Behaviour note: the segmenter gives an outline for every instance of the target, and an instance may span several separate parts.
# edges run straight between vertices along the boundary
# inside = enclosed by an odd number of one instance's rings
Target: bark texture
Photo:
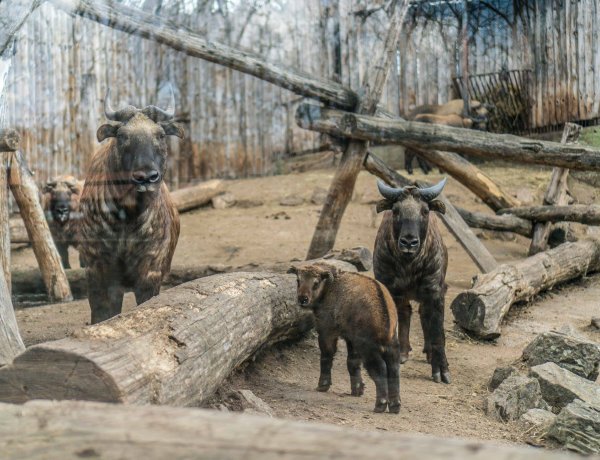
[[[498,231],[504,231],[513,232],[524,236],[530,238],[532,234],[532,223],[528,220],[508,214],[500,215],[492,215],[479,212],[475,212],[459,207],[455,208],[470,227]]]
[[[0,366],[3,366],[11,362],[15,356],[24,351],[25,347],[21,338],[15,316],[10,294],[7,283],[5,279],[2,271],[0,271]]]
[[[172,202],[180,213],[208,204],[212,199],[214,197],[224,192],[225,189],[223,181],[216,179],[215,180],[211,180],[192,186],[178,189],[170,193]]]
[[[536,206],[505,209],[498,211],[503,215],[510,215],[536,222],[576,222],[589,225],[600,225],[600,205],[567,205],[565,206]]]

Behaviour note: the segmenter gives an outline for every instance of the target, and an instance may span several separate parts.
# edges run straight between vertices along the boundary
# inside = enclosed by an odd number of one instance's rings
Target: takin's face
[[[70,219],[71,203],[72,195],[79,193],[75,184],[72,184],[63,182],[49,181],[43,189],[44,193],[49,193],[50,197],[49,202],[49,208],[51,217],[53,221],[63,225]]]
[[[297,297],[298,303],[301,307],[314,309],[324,294],[327,286],[327,281],[333,278],[332,272],[312,266],[305,268],[291,268],[287,273],[295,273],[297,277]]]

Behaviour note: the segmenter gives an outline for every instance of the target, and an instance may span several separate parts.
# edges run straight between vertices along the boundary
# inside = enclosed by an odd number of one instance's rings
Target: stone
[[[600,364],[600,347],[597,343],[586,340],[561,333],[552,331],[540,334],[526,347],[523,353],[523,360],[526,361],[529,367],[533,367],[548,362],[554,363],[561,367],[589,380],[595,381],[598,376],[598,372]]]
[[[317,187],[313,192],[311,197],[310,199],[311,203],[318,205],[323,205],[325,202],[328,194],[327,190],[321,187]]]
[[[280,200],[279,204],[282,206],[298,206],[304,203],[304,199],[302,197],[295,195],[289,195]]]
[[[488,397],[487,401],[486,412],[491,416],[499,420],[504,421],[517,420],[530,409],[537,408],[545,409],[547,406],[542,397],[538,381],[532,378],[520,375],[512,375],[503,381],[493,393]]]
[[[596,329],[600,329],[600,317],[593,317],[591,320],[591,326],[595,328]]]
[[[212,204],[213,208],[218,209],[225,209],[231,207],[235,205],[237,200],[233,194],[229,192],[227,192],[212,198]]]
[[[518,374],[517,368],[513,366],[507,366],[505,367],[499,367],[495,369],[489,384],[490,391],[494,391],[505,379],[514,374]]]
[[[548,436],[555,439],[567,449],[586,454],[595,453],[600,453],[600,407],[589,404],[577,399],[566,406],[556,418],[555,422],[550,427],[548,431]]]
[[[265,402],[260,398],[254,394],[251,390],[243,389],[237,392],[242,400],[242,404],[244,408],[244,412],[265,415],[269,417],[273,417],[274,415],[272,408]]]
[[[547,363],[535,366],[530,369],[529,375],[539,381],[541,392],[544,399],[555,408],[562,409],[574,400],[579,399],[594,405],[600,407],[600,386],[565,369],[552,362]]]
[[[521,419],[529,424],[538,428],[545,431],[553,424],[557,416],[551,412],[547,410],[534,408],[536,409],[531,409],[524,414]]]

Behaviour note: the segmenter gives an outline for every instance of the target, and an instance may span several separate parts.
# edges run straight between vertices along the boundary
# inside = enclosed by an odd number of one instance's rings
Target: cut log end
[[[486,326],[486,306],[479,295],[469,291],[466,291],[459,294],[452,302],[451,307],[453,313],[456,321],[463,330],[479,339],[488,340],[494,340],[501,335],[497,330],[493,330]]]

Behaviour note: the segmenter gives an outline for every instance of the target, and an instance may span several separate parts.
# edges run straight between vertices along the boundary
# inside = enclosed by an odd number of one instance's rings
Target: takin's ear
[[[49,182],[47,182],[42,191],[44,193],[51,193],[54,189],[56,187],[57,183],[53,181]]]
[[[164,130],[166,135],[171,135],[176,136],[182,139],[184,138],[184,130],[178,123],[174,122],[164,122],[160,123],[161,126]]]
[[[442,201],[438,200],[433,200],[428,203],[429,208],[431,211],[435,211],[441,214],[445,214],[446,212],[446,207],[444,203]]]
[[[97,133],[97,138],[98,142],[101,142],[108,138],[112,137],[116,137],[118,129],[119,129],[120,125],[104,124],[98,128]]]
[[[394,203],[388,200],[384,199],[379,201],[376,204],[376,213],[380,213],[387,210],[392,210],[393,206]]]
[[[337,268],[332,266],[327,266],[327,267],[322,270],[324,271],[321,271],[320,275],[323,280],[326,280],[333,281],[338,272]]]
[[[297,267],[293,266],[291,267],[287,270],[288,275],[289,274],[297,274],[298,272],[298,271]]]

